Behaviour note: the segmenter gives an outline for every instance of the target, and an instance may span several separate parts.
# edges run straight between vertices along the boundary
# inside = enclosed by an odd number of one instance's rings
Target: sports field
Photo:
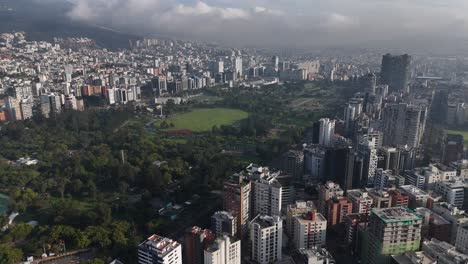
[[[452,130],[447,130],[447,134],[453,134],[462,135],[464,137],[465,145],[467,145],[468,143],[468,131],[464,131]]]
[[[236,122],[244,119],[248,117],[248,113],[240,110],[223,108],[215,108],[211,109],[199,109],[186,113],[177,115],[166,120],[166,122],[174,124],[174,127],[169,128],[168,130],[190,130],[194,132],[203,132],[210,131],[213,126],[230,125]]]

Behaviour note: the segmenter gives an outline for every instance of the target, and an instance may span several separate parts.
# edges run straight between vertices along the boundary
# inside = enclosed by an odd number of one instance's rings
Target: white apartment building
[[[182,264],[182,249],[181,245],[177,242],[170,239],[156,235],[152,235],[138,246],[138,264]]]
[[[294,222],[293,243],[297,249],[312,249],[310,248],[325,246],[326,240],[327,220],[320,214],[315,211],[311,211],[300,215],[294,216]]]
[[[260,264],[267,264],[282,260],[282,236],[283,230],[282,221],[279,216],[273,216],[259,215],[250,222],[250,232],[251,254],[252,260]]]
[[[319,139],[319,144],[323,145],[324,146],[328,146],[331,144],[332,138],[335,132],[335,121],[327,118],[323,118],[319,120],[320,124]]]
[[[282,198],[283,188],[276,178],[280,173],[275,173],[271,174],[268,172],[258,176],[260,178],[253,178],[252,184],[252,188],[253,192],[252,196],[253,216],[256,216],[260,214],[273,216],[281,214],[282,206]]]
[[[293,237],[294,229],[294,217],[297,216],[301,215],[308,212],[316,211],[316,209],[315,204],[311,201],[297,201],[293,204],[288,205],[286,215],[287,215],[286,220],[286,224],[285,228],[287,233],[290,238]]]
[[[223,235],[217,239],[210,245],[204,250],[204,264],[241,264],[241,240],[235,240],[228,235]]]

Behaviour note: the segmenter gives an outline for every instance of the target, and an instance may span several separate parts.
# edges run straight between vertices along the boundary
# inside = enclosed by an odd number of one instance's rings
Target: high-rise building
[[[324,181],[325,177],[326,161],[326,150],[322,147],[318,146],[316,147],[312,147],[304,149],[304,173],[307,178],[305,178],[306,181],[315,184],[319,183]]]
[[[318,209],[320,213],[326,217],[329,215],[327,215],[328,209],[328,201],[335,197],[342,197],[344,196],[344,192],[340,187],[339,185],[333,182],[327,182],[327,183],[320,186],[319,190]]]
[[[217,211],[211,218],[211,227],[212,229],[218,237],[222,236],[223,234],[227,234],[233,237],[237,237],[237,218],[230,213],[225,211]]]
[[[360,189],[355,189],[357,190],[348,190],[347,192],[347,196],[349,200],[353,205],[352,208],[353,208],[352,212],[355,213],[369,213],[372,207],[373,203],[373,199],[370,197],[368,192],[364,190],[364,191]]]
[[[32,98],[25,98],[20,101],[21,119],[21,120],[25,120],[29,119],[33,117],[33,102]]]
[[[335,121],[327,118],[324,118],[320,119],[320,125],[319,140],[319,144],[323,145],[324,146],[328,146],[331,144],[332,138],[334,134],[335,128]]]
[[[409,92],[410,67],[411,61],[411,56],[407,55],[396,56],[387,54],[382,57],[381,76],[380,74],[381,83],[389,86],[389,92]]]
[[[418,250],[421,242],[421,230],[422,220],[420,216],[405,207],[392,207],[394,208],[373,209],[369,218],[368,237],[367,257],[365,263],[373,264],[382,263],[390,263],[391,255],[401,254]]]
[[[234,63],[234,71],[237,77],[242,78],[243,76],[243,62],[242,57],[236,57]]]
[[[296,179],[301,180],[304,172],[304,152],[302,151],[295,151],[291,150],[286,153],[283,158],[283,171],[289,175]]]
[[[425,128],[426,120],[426,109],[420,106],[417,106],[401,103],[399,104],[390,104],[385,107],[383,111],[383,124],[384,138],[383,143],[387,146],[407,146],[411,148],[419,148]]]
[[[377,76],[373,73],[369,73],[365,75],[360,77],[360,85],[362,86],[362,90],[367,93],[374,94],[375,94],[375,92],[377,81]]]
[[[185,231],[184,238],[183,257],[184,255],[184,264],[196,264],[203,263],[204,252],[204,248],[215,239],[215,235],[209,230],[204,230],[199,227],[196,226],[189,228]]]
[[[224,182],[223,193],[223,204],[224,210],[233,214],[237,219],[237,231],[240,237],[244,236],[247,228],[250,214],[251,185],[250,181],[244,180],[244,176],[240,174],[235,174],[228,181]]]
[[[342,197],[335,197],[333,198],[327,202],[327,220],[328,226],[333,227],[337,225],[342,224],[345,222],[346,218],[347,215],[352,214],[353,209],[353,205],[349,200],[348,198]]]
[[[272,61],[273,69],[276,71],[280,70],[279,69],[279,57],[277,56],[273,56]]]
[[[5,101],[6,108],[8,115],[9,120],[15,121],[16,120],[22,120],[21,113],[21,108],[18,99],[8,96]]]
[[[447,135],[447,136],[443,145],[442,162],[443,160],[444,165],[448,165],[453,162],[455,162],[462,159],[463,158],[464,150],[464,139],[463,135]]]
[[[325,218],[319,213],[315,211],[309,211],[309,212],[294,216],[293,219],[294,225],[293,223],[294,228],[292,240],[297,250],[303,248],[308,249],[316,247],[320,247],[325,246],[326,240],[326,236],[327,222]]]
[[[241,264],[241,241],[236,239],[226,234],[225,235],[218,237],[214,242],[207,246],[204,252],[204,264]]]
[[[182,264],[182,248],[179,243],[168,238],[162,237],[157,235],[153,235],[138,246],[138,264]]]
[[[282,221],[279,216],[271,216],[259,215],[250,222],[250,237],[252,260],[253,261],[260,264],[267,264],[281,261],[282,257],[282,236],[283,230]]]
[[[283,187],[277,179],[278,173],[272,173],[272,175],[268,172],[258,176],[258,178],[253,178],[252,185],[252,215],[255,216],[260,214],[274,216],[278,216],[281,214],[282,206]]]

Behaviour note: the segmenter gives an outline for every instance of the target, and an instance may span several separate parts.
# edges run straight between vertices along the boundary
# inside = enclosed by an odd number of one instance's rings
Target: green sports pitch
[[[187,113],[179,114],[166,120],[166,122],[175,125],[167,130],[190,130],[194,132],[205,132],[210,131],[215,126],[230,125],[241,120],[246,119],[249,115],[248,113],[240,110],[223,108],[214,108],[210,109],[197,109]]]

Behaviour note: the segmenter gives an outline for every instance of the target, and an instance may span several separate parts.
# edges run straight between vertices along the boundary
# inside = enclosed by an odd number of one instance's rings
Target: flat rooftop
[[[180,244],[179,243],[168,238],[156,235],[153,235],[139,245],[141,247],[150,248],[150,249],[155,251],[158,255],[163,256],[180,246]]]
[[[278,222],[282,220],[280,218],[276,216],[259,215],[251,221],[253,222],[251,223],[256,223],[260,225],[262,229],[263,228],[266,228],[271,227],[278,223]]]
[[[372,213],[378,217],[383,221],[387,223],[392,223],[397,222],[408,221],[421,220],[421,217],[417,214],[409,209],[405,207],[394,207],[392,208],[372,209]]]

